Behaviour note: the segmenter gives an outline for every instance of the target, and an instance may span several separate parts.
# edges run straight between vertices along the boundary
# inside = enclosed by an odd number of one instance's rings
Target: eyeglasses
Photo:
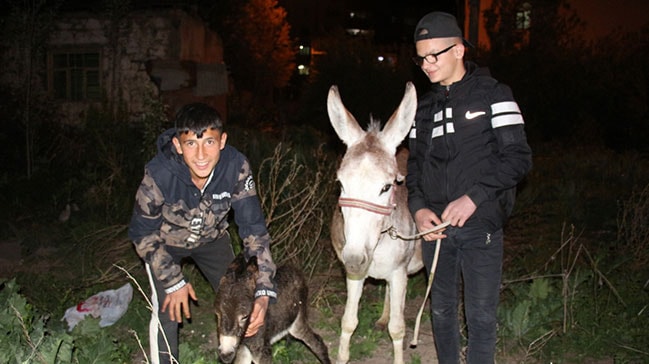
[[[433,64],[437,63],[438,59],[439,56],[447,52],[457,45],[458,44],[454,44],[436,53],[434,53],[428,54],[422,57],[417,55],[412,57],[413,62],[418,66],[420,67],[423,65],[424,59],[428,64]]]

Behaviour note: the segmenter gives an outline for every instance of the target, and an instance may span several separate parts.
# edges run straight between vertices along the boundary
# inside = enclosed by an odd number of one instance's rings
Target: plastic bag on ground
[[[66,320],[70,331],[81,321],[88,315],[90,315],[95,318],[101,318],[98,326],[103,327],[112,325],[122,317],[127,310],[133,294],[133,289],[129,282],[116,290],[107,290],[96,294],[81,302],[77,305],[67,309],[62,320]]]

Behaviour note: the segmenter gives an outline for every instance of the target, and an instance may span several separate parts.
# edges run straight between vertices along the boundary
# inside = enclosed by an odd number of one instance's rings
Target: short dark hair
[[[186,105],[185,105],[177,112],[174,124],[177,136],[183,133],[194,132],[200,139],[205,131],[209,129],[215,129],[223,133],[223,123],[220,115],[217,110],[204,103],[191,103]]]

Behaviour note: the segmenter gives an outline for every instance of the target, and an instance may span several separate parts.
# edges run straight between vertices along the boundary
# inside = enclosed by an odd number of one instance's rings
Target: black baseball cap
[[[415,28],[414,37],[414,41],[415,43],[420,40],[436,38],[441,38],[458,37],[462,39],[465,46],[473,48],[473,45],[464,38],[456,19],[453,15],[443,12],[431,12],[422,17]]]

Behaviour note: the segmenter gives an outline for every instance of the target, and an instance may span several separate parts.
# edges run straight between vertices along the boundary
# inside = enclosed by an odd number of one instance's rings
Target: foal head
[[[336,86],[330,88],[327,105],[331,123],[339,137],[346,144],[347,149],[337,172],[337,178],[340,183],[341,190],[339,202],[344,221],[344,232],[345,242],[341,255],[348,274],[363,276],[368,268],[382,232],[389,226],[389,218],[395,205],[394,196],[396,184],[403,181],[404,176],[399,173],[395,156],[396,150],[412,126],[416,110],[416,93],[413,85],[408,82],[402,101],[381,131],[378,122],[372,121],[366,132],[359,126],[356,120],[343,104]]]
[[[216,295],[214,306],[217,322],[218,352],[222,361],[229,363],[233,360],[248,325],[253,306],[255,285],[258,272],[257,260],[256,256],[251,257],[247,263],[243,254],[239,254],[229,266],[227,271],[221,279],[218,291]]]

